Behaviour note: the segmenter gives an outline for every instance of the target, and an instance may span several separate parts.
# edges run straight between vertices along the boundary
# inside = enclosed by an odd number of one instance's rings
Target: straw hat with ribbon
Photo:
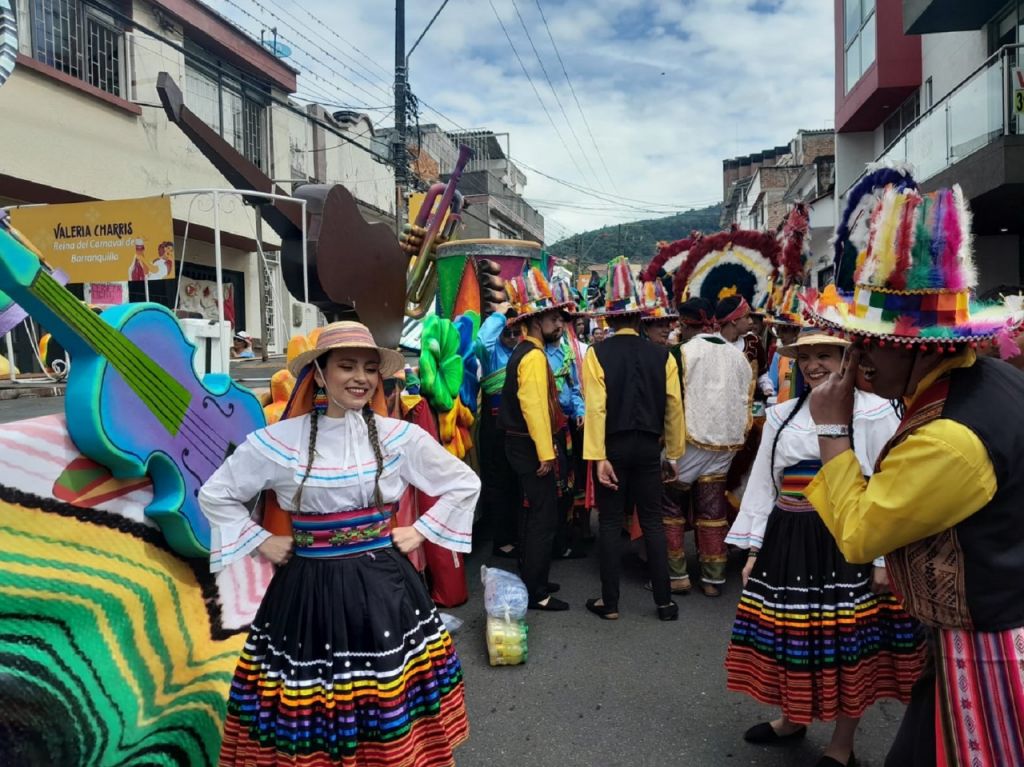
[[[924,194],[908,187],[891,186],[885,189],[871,214],[867,247],[858,254],[852,295],[842,294],[830,284],[821,295],[808,296],[808,318],[813,324],[839,334],[878,340],[880,346],[887,344],[924,347],[934,344],[936,351],[955,351],[958,346],[997,343],[1004,356],[1012,356],[1016,347],[1012,339],[1019,331],[1024,317],[1019,306],[981,304],[971,298],[977,279],[972,250],[969,209],[959,186]]]
[[[336,349],[359,349],[372,350],[378,352],[380,364],[379,372],[382,379],[390,377],[404,368],[405,363],[403,355],[394,350],[380,347],[375,341],[369,329],[361,323],[352,321],[339,321],[330,324],[321,329],[313,347],[298,354],[288,363],[288,368],[297,379],[306,367],[326,354]]]
[[[851,341],[837,337],[812,326],[804,326],[795,342],[777,348],[777,353],[782,356],[790,358],[796,358],[800,348],[805,348],[809,346],[823,345],[836,346],[844,348],[850,345]]]

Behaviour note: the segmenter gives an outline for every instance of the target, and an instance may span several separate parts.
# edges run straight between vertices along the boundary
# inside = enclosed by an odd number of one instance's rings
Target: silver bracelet
[[[849,425],[844,424],[821,424],[816,426],[815,430],[818,437],[831,438],[838,438],[849,437],[850,433]]]

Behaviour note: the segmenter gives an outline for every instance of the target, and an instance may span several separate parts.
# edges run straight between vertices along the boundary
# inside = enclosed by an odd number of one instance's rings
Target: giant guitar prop
[[[265,424],[260,403],[252,393],[234,384],[226,374],[210,374],[200,381],[193,368],[194,346],[186,340],[177,321],[168,309],[154,304],[128,304],[110,308],[98,316],[56,281],[39,258],[4,229],[0,219],[0,287],[51,332],[75,359],[66,394],[69,434],[82,453],[110,469],[115,477],[151,477],[154,496],[145,513],[157,522],[172,548],[185,557],[208,557],[211,531],[198,506],[198,490],[247,434]]]

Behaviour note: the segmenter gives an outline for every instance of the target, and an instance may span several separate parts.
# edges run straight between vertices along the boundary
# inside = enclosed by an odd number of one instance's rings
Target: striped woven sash
[[[814,511],[814,507],[807,501],[804,494],[807,487],[820,470],[822,466],[821,462],[816,460],[806,460],[784,469],[777,505],[781,510],[795,512],[807,512]]]
[[[291,517],[295,556],[309,558],[336,558],[360,554],[368,551],[391,547],[391,514],[395,505],[391,504],[380,508],[369,508],[322,514],[310,513],[293,513]]]

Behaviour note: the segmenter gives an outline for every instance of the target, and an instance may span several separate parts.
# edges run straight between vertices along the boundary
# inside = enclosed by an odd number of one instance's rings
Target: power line
[[[535,95],[567,154],[570,158],[581,178],[586,177],[568,146],[553,119],[524,63],[517,50],[492,0],[487,0],[515,56]]]
[[[571,93],[578,108],[583,121],[592,143],[612,188],[614,188],[614,181],[611,176],[601,151],[594,136],[566,68],[552,34],[542,7],[540,0],[535,0],[539,12],[550,41],[560,65]]]
[[[603,183],[598,177],[587,153],[583,147],[572,123],[569,119],[561,100],[553,84],[538,50],[527,27],[524,19],[515,0],[510,0],[522,28],[538,62],[545,79],[573,137],[590,171],[592,177],[598,186],[603,187]]]

